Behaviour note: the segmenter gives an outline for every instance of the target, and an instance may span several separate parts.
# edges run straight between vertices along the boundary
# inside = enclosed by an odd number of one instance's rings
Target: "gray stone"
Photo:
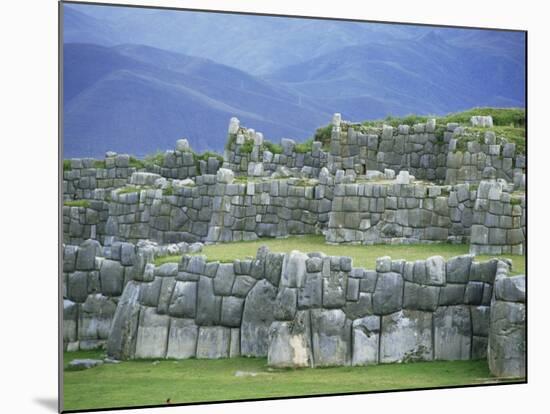
[[[271,324],[274,320],[274,311],[277,289],[266,280],[262,280],[257,282],[248,295],[245,302],[241,327],[241,355],[263,357],[267,356],[269,341],[269,331]]]
[[[186,152],[191,150],[191,148],[187,139],[180,139],[176,141],[176,150],[182,152]],[[236,133],[236,130],[235,132],[232,133]]]
[[[497,267],[497,260],[493,259],[486,262],[479,263],[477,262],[473,262],[470,269],[469,281],[479,281],[493,284],[494,281]]]
[[[382,331],[380,341],[380,362],[385,363],[419,361],[429,361],[433,359],[432,338],[432,313],[412,310],[402,310],[382,317]]]
[[[304,286],[306,271],[306,262],[308,258],[307,254],[294,250],[284,256],[282,267],[282,271],[280,283],[280,286],[289,287],[302,287]]]
[[[78,320],[78,337],[80,340],[99,339],[108,339],[110,333],[111,325],[116,309],[116,304],[110,299],[100,294],[89,295],[80,308]]]
[[[200,359],[212,359],[225,358],[229,357],[231,334],[231,329],[229,328],[218,326],[201,326],[199,330],[196,353],[196,357]]]
[[[168,337],[168,342],[166,358],[183,359],[192,358],[196,356],[196,351],[198,335],[198,327],[192,319],[188,319],[172,318],[170,322],[170,329]]]
[[[144,308],[140,313],[136,344],[135,358],[165,358],[166,354],[168,339],[168,333],[170,321],[170,316],[157,314],[155,308]]]
[[[459,305],[464,303],[464,299],[466,284],[450,284],[450,283],[440,288],[439,299],[439,306]]]
[[[215,325],[219,324],[220,318],[221,303],[222,299],[220,296],[215,296],[213,286],[213,279],[201,275],[198,284],[197,302],[196,323],[199,325]]]
[[[159,302],[157,308],[157,313],[162,314],[167,314],[169,309],[171,299],[173,295],[174,288],[176,281],[174,277],[165,277],[160,279],[162,280],[159,296]]]
[[[440,360],[466,360],[470,359],[471,339],[472,329],[470,319],[470,313],[467,306],[450,306],[448,307],[440,307],[433,313],[434,333],[434,358]]]
[[[250,276],[244,275],[238,275],[235,279],[232,290],[232,294],[236,296],[244,298],[253,287],[257,281],[256,279]]]
[[[349,365],[351,357],[351,322],[346,316],[342,310],[336,309],[330,310],[318,309],[310,310],[311,314],[311,328],[312,346],[315,366],[332,366]]]
[[[119,262],[106,259],[102,263],[100,270],[101,290],[104,295],[109,296],[118,296],[122,293],[124,277],[123,279],[123,268]]]
[[[180,318],[195,318],[196,314],[197,300],[197,282],[180,281],[176,281],[168,310],[168,313],[172,316]]]
[[[68,366],[68,370],[74,371],[90,369],[104,364],[103,360],[91,359],[75,359],[70,362]]]
[[[403,308],[408,309],[433,311],[437,308],[439,296],[440,288],[433,286],[426,286],[415,283],[405,282],[404,287],[403,304]]]
[[[454,257],[447,261],[446,270],[446,281],[449,283],[466,283],[468,280],[470,271],[470,267],[473,259],[473,255],[464,255],[460,256]]]
[[[154,272],[155,276],[166,277],[173,277],[177,276],[178,270],[178,264],[176,263],[166,263],[156,267]]]
[[[380,329],[380,317],[372,315],[363,318],[354,320],[352,325],[353,331],[352,365],[364,365],[377,364],[379,358],[378,349],[379,351]]]
[[[472,347],[471,360],[487,360],[488,338],[486,337],[472,336]]]
[[[140,283],[131,280],[126,286],[119,300],[115,313],[112,324],[111,332],[107,342],[107,354],[116,359],[125,359],[132,358],[135,352],[137,332],[139,320],[139,315],[141,307],[139,304],[140,290]]]
[[[275,286],[279,286],[283,264],[283,262],[285,255],[278,253],[268,253],[266,257],[265,264],[265,278]]]
[[[230,184],[233,183],[234,179],[234,175],[233,171],[230,170],[225,168],[221,168],[216,172],[217,180],[220,183]]]
[[[294,319],[296,313],[297,307],[297,293],[295,288],[287,288],[283,287],[278,290],[274,312],[274,316],[276,320],[285,320],[289,321]]]
[[[222,298],[221,317],[221,324],[225,326],[232,327],[240,327],[242,314],[243,311],[244,299],[232,296]]]
[[[496,376],[501,377],[521,377],[525,376],[526,370],[526,312],[525,305],[520,303],[499,301],[495,301],[491,307],[490,328],[487,356],[491,373]]]
[[[343,309],[349,319],[355,319],[364,317],[373,313],[372,294],[366,293],[361,292],[357,301],[347,302]]]
[[[70,300],[64,299],[63,302],[63,318],[62,322],[63,330],[63,340],[65,343],[77,341],[77,333],[78,309],[78,305]]]
[[[216,275],[213,282],[214,292],[216,295],[220,295],[227,296],[231,294],[233,285],[235,279],[235,275],[232,263],[223,263],[218,266],[217,270]]]
[[[390,272],[391,270],[391,257],[387,256],[377,258],[376,263],[376,271],[379,273]]]
[[[391,272],[387,273],[382,273],[378,274],[378,279],[373,296],[373,310],[375,314],[383,315],[395,312],[401,309],[403,293],[403,280],[402,276],[396,273]]]
[[[81,303],[85,301],[88,295],[88,276],[87,272],[78,271],[68,275],[67,292],[68,298],[73,301]]]
[[[469,282],[466,286],[464,301],[465,304],[480,305],[482,301],[483,293],[483,282]]]
[[[268,366],[281,368],[290,367],[294,368],[303,367],[313,367],[313,361],[309,311],[298,311],[295,316],[294,320],[284,322],[276,321],[272,323],[269,331]]]
[[[75,266],[77,270],[94,270],[95,266],[95,258],[101,254],[101,246],[97,240],[88,239],[81,244],[78,249],[77,253],[76,262]]]
[[[327,277],[323,277],[323,296],[322,294],[323,307],[328,308],[341,308],[346,302],[346,296],[347,274],[342,272],[331,271]]]
[[[499,276],[495,282],[495,296],[497,300],[507,301],[512,302],[525,302],[526,291],[525,288],[525,275],[520,275],[516,276],[512,276],[508,277],[504,276]]]
[[[490,306],[482,306],[474,307],[470,307],[472,324],[472,331],[473,335],[478,336],[482,336],[486,337],[489,335],[490,313]]]
[[[157,307],[158,305],[161,287],[162,287],[162,278],[156,278],[151,282],[141,284],[140,295],[139,300],[142,305],[146,306]]]
[[[306,275],[304,287],[298,289],[298,309],[304,309],[316,307],[321,307],[322,303],[322,291],[323,279],[320,273],[310,273]]]

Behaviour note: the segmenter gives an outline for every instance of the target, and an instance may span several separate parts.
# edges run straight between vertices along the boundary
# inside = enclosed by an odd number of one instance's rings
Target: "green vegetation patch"
[[[439,255],[448,258],[469,253],[469,245],[465,244],[434,243],[428,244],[386,245],[388,244],[363,245],[327,244],[323,235],[307,235],[276,239],[263,239],[252,241],[206,245],[200,253],[206,255],[209,261],[231,262],[236,259],[246,259],[255,258],[259,246],[266,245],[273,252],[288,252],[292,250],[299,250],[303,252],[323,252],[328,255],[337,256],[348,256],[352,258],[354,267],[363,267],[369,269],[375,269],[377,257],[389,256],[393,259],[404,259],[408,261],[421,260],[433,256]],[[525,256],[508,254],[499,256],[484,255],[476,257],[476,261],[485,261],[495,257],[503,257],[511,259],[513,263],[512,274],[525,274]],[[178,262],[182,259],[180,255],[162,257],[155,260],[156,265],[172,262]]]
[[[66,159],[64,160],[63,161],[63,171],[70,171],[72,170],[71,161],[67,159]]]
[[[271,141],[264,140],[262,150],[267,150],[274,154],[282,154],[283,150],[282,145],[270,142]]]
[[[92,164],[93,168],[100,169],[104,169],[106,168],[106,164],[105,160],[94,160]]]
[[[73,207],[80,207],[89,208],[90,206],[90,201],[88,200],[72,200],[70,201],[64,201],[64,206]]]
[[[327,148],[330,144],[331,137],[332,133],[332,124],[322,127],[318,128],[315,133],[314,136],[314,140],[322,143],[323,148]]]
[[[64,405],[67,410],[162,404],[169,398],[173,404],[197,402],[280,397],[389,390],[445,387],[459,385],[496,383],[503,381],[491,377],[486,361],[446,361],[372,365],[365,367],[348,367],[289,369],[269,369],[266,358],[233,358],[216,360],[195,359],[181,360],[163,360],[156,362],[149,360],[124,361],[118,364],[106,364],[85,371],[64,371]],[[64,353],[64,365],[74,358],[102,358],[101,351]],[[236,376],[237,371],[246,375]]]
[[[145,167],[156,165],[162,167],[164,162],[164,153],[160,150],[152,154],[146,155],[143,160],[144,166],[147,166]]]
[[[312,151],[313,138],[311,138],[301,143],[297,143],[294,148],[295,153],[307,153]]]
[[[250,154],[252,151],[254,146],[254,142],[252,139],[248,139],[241,145],[240,150],[240,152],[243,153]]]
[[[138,169],[142,169],[146,168],[146,162],[143,160],[138,159],[132,156],[130,156],[129,161],[129,166]]]

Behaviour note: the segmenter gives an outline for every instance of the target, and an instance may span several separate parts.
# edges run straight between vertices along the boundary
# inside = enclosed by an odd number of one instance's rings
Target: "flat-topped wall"
[[[270,366],[317,366],[356,365],[423,360],[461,360],[486,358],[495,276],[505,277],[509,265],[496,259],[478,264],[468,255],[445,260],[438,256],[413,262],[380,257],[374,270],[355,268],[350,258],[294,251],[286,254],[276,253],[260,248],[255,259],[236,260],[231,263],[208,262],[204,256],[183,256],[181,262],[155,266],[151,264],[151,254],[129,244],[118,245],[110,253],[111,259],[98,259],[100,246],[91,241],[83,247],[66,249],[65,258],[66,283],[64,329],[66,346],[70,349],[84,348],[106,342],[108,355],[120,359],[147,358],[219,358],[239,356],[267,357]],[[507,297],[507,293],[497,292],[497,298]]]

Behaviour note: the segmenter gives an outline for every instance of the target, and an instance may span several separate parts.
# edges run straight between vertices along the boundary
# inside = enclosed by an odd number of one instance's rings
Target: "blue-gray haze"
[[[64,157],[86,156],[101,157],[108,150],[141,155],[173,147],[177,138],[188,137],[194,150],[223,150],[229,117],[236,116],[247,126],[263,132],[266,137],[277,142],[284,136],[301,140],[312,136],[316,128],[328,123],[333,112],[341,112],[344,118],[356,121],[417,113],[438,115],[478,106],[523,107],[525,103],[525,40],[523,32],[459,29],[259,16],[72,4],[64,6]]]

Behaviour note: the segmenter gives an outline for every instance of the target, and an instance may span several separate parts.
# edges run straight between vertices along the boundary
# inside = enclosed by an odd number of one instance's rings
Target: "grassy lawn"
[[[235,358],[219,360],[164,360],[154,363],[148,360],[122,362],[116,365],[108,364],[87,370],[64,372],[64,401],[66,410],[94,408],[163,404],[168,397],[174,403],[230,400],[369,391],[453,386],[457,385],[494,383],[499,381],[491,378],[486,361],[420,362],[405,364],[392,364],[362,367],[349,367],[275,370],[269,369],[265,358]],[[102,351],[64,353],[65,364],[76,358],[101,358]],[[245,375],[239,376],[234,375],[239,371]]]
[[[267,245],[272,252],[287,252],[293,250],[299,250],[305,252],[314,252],[321,251],[328,255],[342,255],[352,257],[354,266],[374,269],[377,257],[389,256],[393,259],[405,259],[409,261],[423,259],[436,255],[440,255],[447,258],[468,253],[470,247],[466,244],[451,244],[445,243],[406,245],[390,245],[384,244],[367,246],[363,245],[336,245],[326,244],[323,235],[293,236],[285,239],[264,239],[253,241],[206,245],[201,253],[207,256],[209,260],[214,261],[229,262],[234,260],[255,257],[258,248],[263,245]],[[501,255],[513,260],[513,274],[519,274],[525,273],[525,256],[513,255]],[[175,255],[158,258],[154,261],[157,265],[169,262],[178,262],[182,256]],[[482,255],[477,257],[477,261],[484,261],[495,256]]]

